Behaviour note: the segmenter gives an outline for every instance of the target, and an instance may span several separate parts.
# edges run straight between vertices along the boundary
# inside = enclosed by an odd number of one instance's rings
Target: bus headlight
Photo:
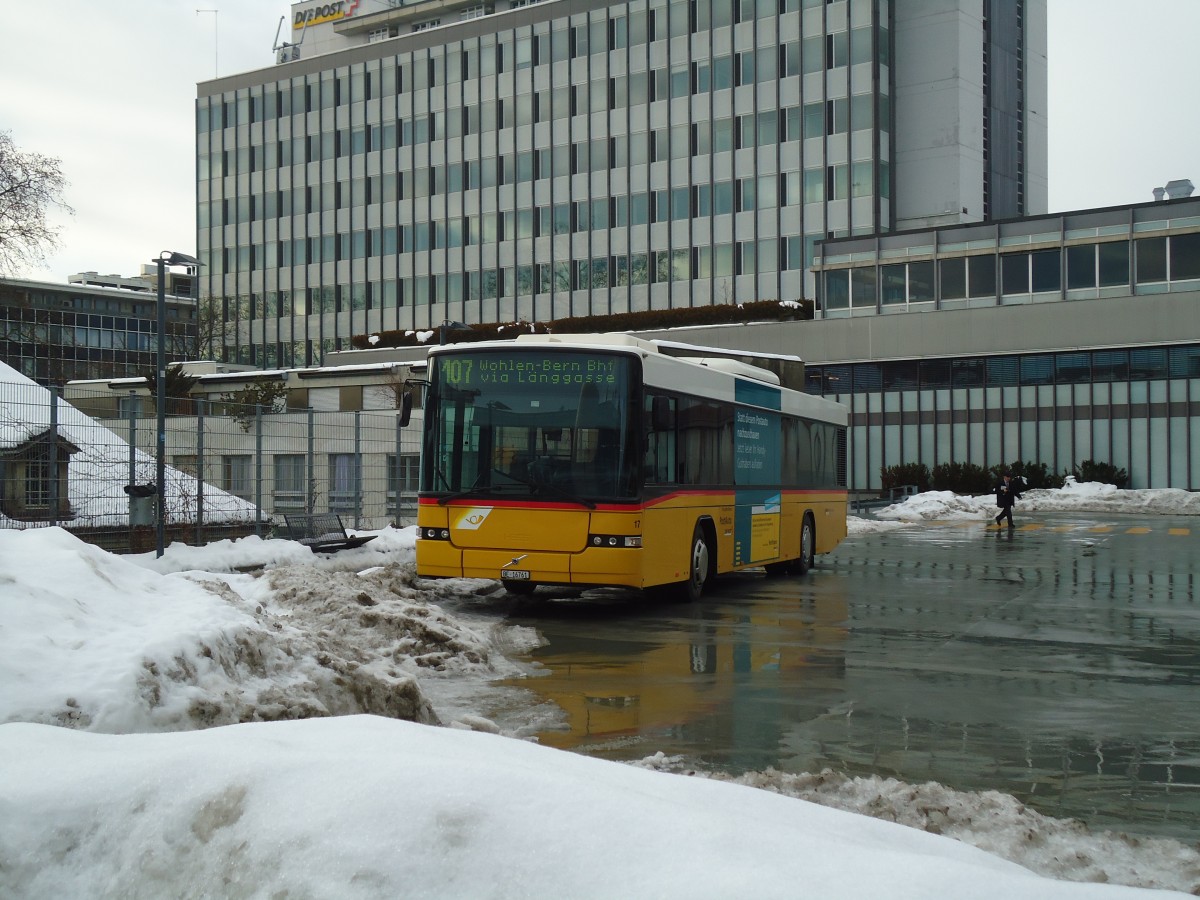
[[[450,533],[448,529],[441,529],[434,527],[426,527],[419,529],[419,536],[424,539],[435,540],[441,540],[448,541],[450,538]]]

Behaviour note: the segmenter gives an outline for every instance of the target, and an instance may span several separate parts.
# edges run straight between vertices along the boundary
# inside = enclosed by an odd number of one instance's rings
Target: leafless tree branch
[[[62,174],[60,159],[31,152],[22,152],[16,147],[9,132],[0,131],[0,275],[12,275],[25,266],[35,266],[44,262],[48,251],[58,247],[60,231],[47,222],[47,212],[52,206],[71,214],[75,211],[62,199],[63,192],[68,183]]]

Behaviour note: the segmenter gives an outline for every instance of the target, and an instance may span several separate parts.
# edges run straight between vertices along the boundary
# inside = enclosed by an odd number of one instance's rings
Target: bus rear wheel
[[[794,561],[794,572],[801,575],[808,573],[815,561],[815,526],[811,515],[806,514],[803,520],[800,539],[800,556]]]
[[[703,526],[698,522],[694,529],[689,551],[689,571],[687,580],[679,586],[679,595],[681,600],[694,603],[700,599],[709,576],[711,567],[711,554]]]

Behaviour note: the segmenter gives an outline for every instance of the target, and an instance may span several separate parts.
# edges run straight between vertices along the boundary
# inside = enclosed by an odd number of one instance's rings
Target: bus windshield
[[[593,507],[596,501],[635,497],[637,490],[637,442],[633,412],[640,408],[631,398],[636,387],[632,357],[620,354],[504,350],[500,351],[465,351],[431,356],[430,387],[425,405],[426,425],[421,482],[422,491],[444,494],[443,501],[467,495],[577,502]]]

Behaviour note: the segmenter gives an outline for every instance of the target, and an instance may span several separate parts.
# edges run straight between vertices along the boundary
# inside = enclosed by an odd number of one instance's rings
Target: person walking
[[[1012,509],[1014,502],[1020,497],[1020,489],[1018,483],[1009,471],[1004,471],[994,488],[997,506],[1001,511],[995,518],[996,523],[999,527],[1002,519],[1006,518],[1010,529],[1015,527],[1012,516]]]

